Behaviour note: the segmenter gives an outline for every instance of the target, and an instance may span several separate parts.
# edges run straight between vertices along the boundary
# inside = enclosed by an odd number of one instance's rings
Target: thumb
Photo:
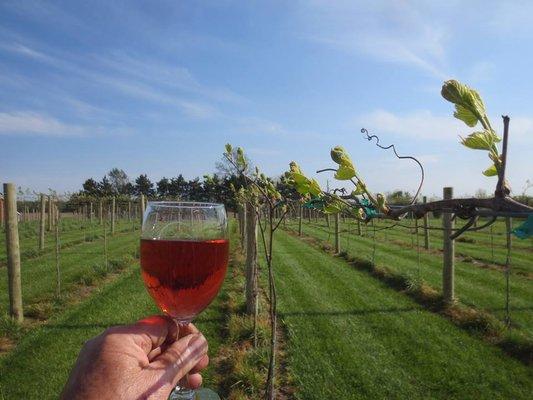
[[[199,363],[207,353],[208,348],[208,344],[204,336],[200,333],[188,335],[174,342],[160,355],[149,365],[154,369],[161,380],[168,382],[174,385]]]

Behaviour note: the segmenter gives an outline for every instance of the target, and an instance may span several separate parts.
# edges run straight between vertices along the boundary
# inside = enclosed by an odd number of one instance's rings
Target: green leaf
[[[484,125],[484,118],[486,118],[486,112],[484,104],[478,92],[475,90],[455,80],[449,80],[443,83],[441,91],[443,98],[456,105],[455,117],[461,120],[471,127],[475,126],[479,120]]]
[[[486,134],[486,130],[482,132],[475,132],[469,135],[465,138],[461,137],[461,143],[465,146],[472,149],[485,150],[490,150],[492,145],[492,141],[489,135]]]
[[[309,184],[309,193],[313,195],[314,196],[318,196],[320,195],[322,191],[319,184],[315,179],[311,179],[311,180]]]
[[[322,192],[320,186],[316,180],[307,178],[303,173],[297,163],[293,162],[290,163],[290,169],[289,176],[293,183],[293,185],[300,194],[305,195],[311,194],[313,196],[318,197]]]
[[[354,177],[355,177],[355,171],[352,165],[340,165],[337,171],[334,175],[335,179],[342,180],[349,180]]]
[[[232,145],[228,143],[225,146],[226,153],[230,155],[232,154]]]
[[[483,172],[484,175],[488,177],[495,176],[499,175],[496,167],[494,164],[489,167],[489,168],[484,171]]]
[[[237,163],[240,167],[245,168],[247,164],[244,156],[244,152],[242,148],[238,146],[237,151],[237,160],[236,158]]]
[[[478,117],[468,109],[462,106],[457,104],[455,107],[456,107],[456,111],[454,113],[454,117],[461,120],[467,125],[471,127],[474,127],[478,122]]]
[[[365,193],[365,187],[363,183],[362,182],[358,182],[356,185],[355,189],[352,191],[351,195],[354,196],[361,195]]]
[[[334,177],[339,180],[348,180],[352,178],[356,175],[355,169],[351,160],[349,156],[346,152],[343,147],[337,146],[332,149],[331,150],[330,154],[333,161],[340,165]]]

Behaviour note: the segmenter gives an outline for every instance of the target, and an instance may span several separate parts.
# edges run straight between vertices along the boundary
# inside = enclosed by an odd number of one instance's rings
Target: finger
[[[203,379],[201,375],[197,373],[193,374],[191,374],[187,375],[187,387],[194,390],[194,389],[198,389],[201,385],[203,381]]]
[[[194,324],[190,323],[186,324],[188,325],[180,325],[179,328],[179,338],[192,334],[197,334],[201,332],[196,328]]]
[[[173,343],[177,335],[177,327],[175,322],[171,318],[160,316],[152,316],[139,321],[130,327],[131,328],[130,332],[133,336],[134,342],[148,355],[155,350],[164,344],[168,342]]]
[[[199,372],[208,366],[209,362],[209,357],[207,354],[191,369],[190,374],[198,373]]]
[[[150,368],[157,372],[156,374],[165,381],[170,382],[174,385],[202,360],[207,353],[208,346],[205,338],[200,334],[192,334],[184,337],[173,343],[159,356],[150,364]]]

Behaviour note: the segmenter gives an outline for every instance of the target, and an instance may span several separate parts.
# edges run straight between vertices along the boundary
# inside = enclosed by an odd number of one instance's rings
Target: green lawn
[[[159,313],[146,292],[140,278],[138,264],[121,275],[119,279],[92,294],[88,299],[59,316],[48,321],[48,323],[27,335],[12,352],[0,360],[0,399],[57,399],[80,349],[85,341],[101,332],[111,325],[131,323],[145,316]],[[215,301],[197,320],[197,324],[209,340],[210,354],[216,354],[219,343],[219,327],[222,322],[219,301]],[[209,369],[205,376],[206,385],[210,384],[212,373]]]
[[[104,240],[100,237],[94,237],[89,241],[82,241],[74,245],[62,247],[60,254],[61,287],[64,292],[70,290],[73,286],[81,283],[90,284],[95,275],[105,273]],[[23,259],[21,263],[21,274],[23,302],[26,313],[35,314],[35,308],[42,308],[44,302],[53,300],[56,292],[56,275],[55,252],[49,251],[37,257]],[[139,230],[133,232],[127,222],[117,226],[117,232],[114,236],[108,235],[108,259],[111,260],[119,258],[125,255],[134,253],[138,246]],[[3,312],[7,312],[8,304],[7,275],[5,267],[1,267],[2,277],[0,281],[0,308]],[[73,229],[64,233],[68,241],[83,234],[89,235],[89,231],[77,229]]]
[[[298,385],[298,399],[336,398],[341,399],[453,399],[524,399],[529,398],[533,390],[532,370],[506,355],[502,351],[475,338],[440,316],[424,310],[408,297],[389,288],[365,272],[354,269],[341,259],[335,258],[306,244],[297,238],[280,231],[277,235],[275,259],[280,314],[288,332],[288,363]]]
[[[499,270],[487,269],[470,262],[458,262],[455,267],[455,285],[456,295],[464,304],[488,311],[503,321],[505,306],[505,281],[503,272]],[[376,250],[375,257],[375,264],[385,266],[394,272],[415,278],[419,277],[440,291],[442,278],[442,256],[438,253],[420,251],[420,265],[418,265],[416,249],[386,239],[382,230],[380,236],[376,236],[375,246]],[[510,281],[511,317],[515,329],[533,338],[533,280],[521,275],[513,274]],[[373,251],[372,227],[368,225],[366,234],[361,237],[353,233],[344,232],[341,236],[341,250],[345,250],[352,256],[363,258],[371,258]],[[306,221],[302,227],[305,234],[334,243],[333,228],[327,228],[322,222],[310,224]],[[522,253],[529,254],[527,249],[513,251],[513,262]],[[355,227],[355,223],[342,225],[343,229]],[[295,229],[297,222],[291,221],[286,225]],[[411,241],[410,237],[404,234],[403,241]],[[388,230],[387,238],[393,235],[394,230]],[[466,243],[458,243],[459,250]],[[533,263],[533,256],[528,263]]]

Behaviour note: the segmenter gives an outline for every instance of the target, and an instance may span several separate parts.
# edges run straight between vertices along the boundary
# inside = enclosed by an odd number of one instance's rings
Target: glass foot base
[[[196,395],[195,399],[198,400],[220,400],[220,399],[219,395],[212,390],[207,388],[203,388],[198,390],[197,390],[195,394]]]
[[[202,388],[194,392],[189,390],[182,391],[184,390],[178,391],[180,392],[174,391],[172,392],[168,400],[221,400],[217,393],[210,389]]]

